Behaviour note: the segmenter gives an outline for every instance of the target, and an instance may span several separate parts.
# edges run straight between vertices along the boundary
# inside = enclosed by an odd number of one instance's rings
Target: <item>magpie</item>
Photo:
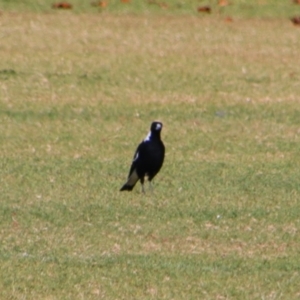
[[[148,178],[149,184],[151,187],[151,182],[163,165],[165,152],[165,147],[162,141],[160,136],[163,125],[161,122],[154,121],[151,125],[150,131],[146,137],[139,145],[135,152],[132,163],[129,173],[127,181],[122,187],[119,191],[131,191],[134,187],[138,180],[140,180],[142,187],[142,192],[145,193],[144,186],[144,177],[147,176]]]

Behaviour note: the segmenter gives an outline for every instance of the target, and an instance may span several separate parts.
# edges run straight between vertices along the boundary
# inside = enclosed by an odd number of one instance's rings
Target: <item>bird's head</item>
[[[163,125],[162,123],[158,121],[154,121],[153,123],[152,121],[151,128],[151,132],[160,132],[163,126]]]

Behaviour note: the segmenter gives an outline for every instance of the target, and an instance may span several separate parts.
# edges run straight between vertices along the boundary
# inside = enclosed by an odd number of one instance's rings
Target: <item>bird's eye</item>
[[[161,129],[161,125],[162,124],[158,123],[156,125],[156,130],[160,130]]]

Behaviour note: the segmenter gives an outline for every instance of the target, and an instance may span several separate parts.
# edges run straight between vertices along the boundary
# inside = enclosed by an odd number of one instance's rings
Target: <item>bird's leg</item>
[[[149,188],[151,191],[152,194],[153,192],[153,186],[151,181],[149,179]]]
[[[142,193],[146,194],[145,193],[144,184],[144,180],[143,176],[140,180],[142,187]]]
[[[144,184],[142,182],[142,193],[145,194]]]

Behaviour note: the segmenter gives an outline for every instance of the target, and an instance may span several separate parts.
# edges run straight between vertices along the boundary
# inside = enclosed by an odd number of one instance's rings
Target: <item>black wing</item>
[[[140,179],[138,174],[137,171],[137,166],[140,165],[141,159],[144,155],[143,156],[145,145],[145,144],[143,141],[138,147],[135,152],[133,159],[128,176],[127,182],[126,182],[120,190],[122,191],[126,190],[131,191],[135,185],[138,180]]]
[[[137,166],[140,165],[140,164],[143,159],[145,151],[146,144],[143,140],[143,142],[141,142],[136,150],[134,155],[133,158],[132,164],[130,169],[128,177],[130,177],[133,171],[136,170]]]

